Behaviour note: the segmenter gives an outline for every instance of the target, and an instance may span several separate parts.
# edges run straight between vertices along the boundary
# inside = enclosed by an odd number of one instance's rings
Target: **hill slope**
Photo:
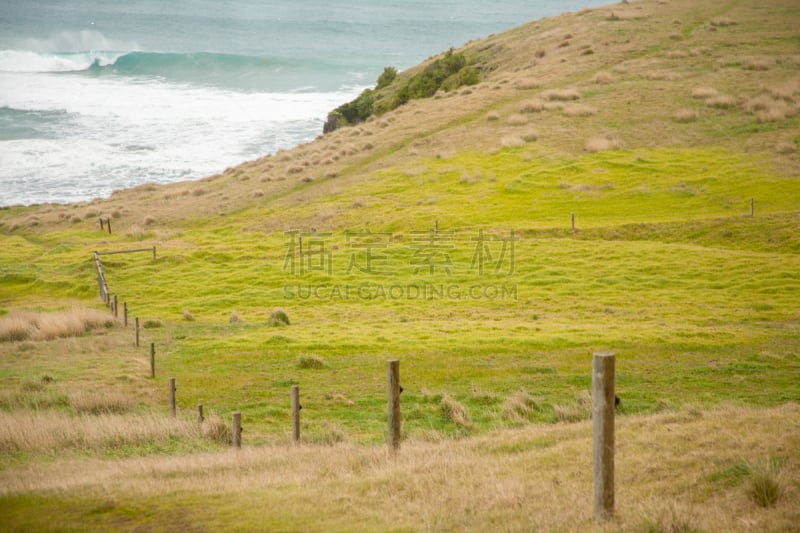
[[[677,515],[700,528],[713,528],[707,517],[736,514],[723,526],[780,529],[796,518],[798,416],[793,401],[800,399],[800,274],[800,41],[800,9],[790,0],[626,3],[535,21],[459,48],[483,76],[479,84],[417,100],[290,150],[248,162],[207,179],[165,186],[145,185],[93,202],[0,210],[0,366],[4,471],[9,479],[25,475],[34,481],[3,492],[0,502],[21,527],[49,528],[31,514],[43,501],[68,517],[71,505],[114,521],[133,512],[95,492],[84,501],[70,484],[56,497],[46,479],[91,464],[105,472],[118,467],[126,480],[151,467],[117,458],[219,450],[189,422],[198,403],[227,419],[231,411],[243,412],[247,444],[268,444],[253,454],[277,454],[276,463],[294,460],[275,451],[286,442],[288,388],[299,383],[303,392],[303,440],[312,447],[345,441],[356,448],[353,472],[335,486],[358,507],[388,483],[368,446],[384,441],[386,358],[402,362],[404,432],[422,456],[438,451],[427,442],[466,437],[465,462],[484,461],[509,499],[474,502],[476,531],[497,520],[513,529],[589,526],[588,515],[562,508],[558,521],[521,521],[518,503],[532,492],[503,474],[517,449],[563,469],[582,456],[571,435],[587,431],[590,352],[615,350],[624,424],[649,426],[648,447],[667,437],[670,416],[693,421],[686,455],[705,449],[716,470],[687,463],[695,481],[657,469],[630,491],[620,528],[637,528],[636,505],[659,527],[670,528],[664,507],[648,504],[655,480],[667,477]],[[92,252],[154,247],[158,252],[100,256],[109,288],[144,325],[139,349],[119,317],[111,327],[55,328],[52,310],[97,304],[97,277]],[[782,463],[785,494],[773,512],[741,505],[743,480],[765,454]],[[726,408],[743,428],[752,425],[753,453],[737,462],[699,436],[719,429],[718,415],[699,413]],[[230,502],[200,514],[195,499],[227,490],[224,477],[165,505],[192,508],[185,524],[204,527],[240,506]],[[455,530],[466,526],[426,507],[426,522],[358,515],[364,530],[407,524],[410,529]],[[169,376],[178,378],[180,425],[161,425]],[[399,495],[398,506],[411,514],[436,491],[434,482]],[[108,496],[150,506],[154,494],[131,482]],[[42,431],[19,441],[12,428],[24,416],[35,416]],[[215,463],[216,452],[179,460],[178,471]],[[530,431],[575,452],[549,456]],[[148,379],[149,343],[156,347],[158,376]],[[347,530],[349,522],[323,522],[324,504],[309,521]],[[284,308],[291,324],[279,326],[271,315],[276,307]],[[399,74],[384,98],[423,67]],[[99,436],[84,427],[93,421],[110,429]],[[264,486],[243,489],[247,499],[259,499]],[[99,231],[98,216],[110,219],[113,232]],[[145,517],[126,522],[131,528],[159,520]],[[323,468],[301,481],[328,479]],[[765,436],[781,425],[780,443]],[[55,455],[66,456],[50,469],[44,464]],[[274,527],[308,525],[286,519]],[[214,465],[228,476],[235,465]]]

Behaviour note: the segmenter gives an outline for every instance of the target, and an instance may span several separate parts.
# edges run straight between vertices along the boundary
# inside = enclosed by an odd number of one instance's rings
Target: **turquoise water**
[[[0,2],[0,205],[74,201],[106,196],[114,190],[147,182],[164,183],[207,176],[232,165],[310,140],[319,134],[328,111],[356,96],[365,86],[372,86],[385,65],[405,69],[442,50],[534,19],[604,3],[596,0],[392,2],[377,0],[333,2],[310,1],[198,0],[109,2],[97,0],[51,1]]]

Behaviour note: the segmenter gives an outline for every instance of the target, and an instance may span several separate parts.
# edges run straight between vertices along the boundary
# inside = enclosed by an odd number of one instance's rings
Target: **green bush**
[[[335,109],[334,112],[341,116],[348,124],[355,124],[365,120],[372,115],[375,100],[374,91],[371,89],[365,89],[356,99]]]
[[[375,90],[379,90],[388,86],[393,82],[397,75],[397,70],[395,67],[387,66],[378,78]]]

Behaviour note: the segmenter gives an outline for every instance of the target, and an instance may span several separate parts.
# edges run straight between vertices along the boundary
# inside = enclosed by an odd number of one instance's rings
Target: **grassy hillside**
[[[591,525],[590,372],[592,351],[616,351],[621,477],[620,514],[612,530],[783,530],[798,522],[800,291],[800,10],[792,1],[672,2],[626,3],[539,20],[460,48],[483,76],[480,84],[418,100],[302,145],[197,181],[165,186],[148,184],[89,203],[7,208],[0,213],[0,504],[9,530],[169,528],[167,515],[188,529],[389,530],[583,529]],[[157,260],[147,253],[100,256],[110,290],[144,326],[136,349],[130,325],[98,318],[85,308],[101,309],[92,252],[156,246]],[[399,460],[384,456],[385,360],[400,358],[405,446]],[[289,387],[301,386],[304,448],[289,450]],[[231,411],[242,411],[247,451],[227,454],[225,432]],[[750,489],[762,473],[782,488],[774,507],[762,508]],[[165,417],[169,376],[178,379],[178,421]],[[385,90],[388,96],[424,66],[400,74]],[[192,423],[197,403],[211,413],[201,430]],[[157,378],[149,379],[149,343],[156,344]],[[289,325],[276,324],[272,316],[277,307],[287,312]],[[60,521],[41,521],[39,508],[47,507]],[[99,230],[100,216],[111,219],[112,234]]]

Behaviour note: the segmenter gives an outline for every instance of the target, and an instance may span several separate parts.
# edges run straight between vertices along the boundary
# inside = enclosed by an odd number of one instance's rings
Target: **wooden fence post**
[[[614,463],[615,441],[614,419],[615,401],[615,355],[611,353],[594,353],[592,364],[592,408],[593,454],[594,505],[594,516],[596,521],[603,521],[611,518],[614,513]]]
[[[203,405],[198,403],[197,408],[197,422],[198,426],[201,426],[204,420],[203,409]]]
[[[154,342],[151,342],[150,347],[150,372],[151,376],[150,376],[153,380],[155,377],[155,346]]]
[[[172,417],[176,417],[176,380],[173,376],[169,381],[169,395],[170,409]]]
[[[291,399],[292,425],[292,440],[295,445],[299,444],[300,440],[300,413],[301,407],[299,399],[299,386],[295,385],[291,387],[290,395]]]
[[[137,316],[135,319],[135,347],[139,347],[140,343],[139,342],[139,319]]]
[[[118,298],[116,294],[114,294],[113,303],[113,313],[115,318],[118,318]]]
[[[128,315],[127,302],[123,302],[123,321],[124,327],[127,327],[128,323]]]
[[[399,450],[401,439],[400,395],[401,391],[399,380],[399,360],[387,360],[387,399],[388,403],[387,416],[387,425],[388,429],[387,442],[390,448],[394,451]]]
[[[750,217],[753,217],[754,215],[754,200],[755,199],[751,198],[749,203],[750,209]]]
[[[111,234],[112,230],[111,229],[111,219],[109,218],[107,218],[106,221],[107,226],[108,234]]]
[[[156,261],[156,246],[154,245],[152,249],[153,259],[153,261]]]
[[[241,435],[242,431],[241,422],[241,412],[232,412],[232,446],[235,448],[241,448]]]
[[[570,214],[571,224],[571,231],[575,232],[575,214],[573,213]]]

